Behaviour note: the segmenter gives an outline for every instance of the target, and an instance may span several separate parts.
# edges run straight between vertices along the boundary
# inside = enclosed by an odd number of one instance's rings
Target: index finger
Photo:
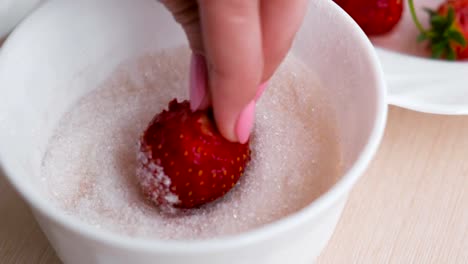
[[[221,134],[229,140],[234,141],[245,141],[245,135],[240,135],[238,124],[241,112],[252,102],[263,73],[263,63],[262,40],[259,12],[259,2],[251,0],[234,0],[230,1],[208,0],[199,0],[199,4],[203,41],[208,68],[209,84],[215,118]]]

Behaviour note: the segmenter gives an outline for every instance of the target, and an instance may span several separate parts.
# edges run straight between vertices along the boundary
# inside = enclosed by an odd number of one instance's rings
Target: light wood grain
[[[391,108],[386,133],[380,149],[369,170],[354,189],[333,237],[328,246],[317,263],[468,263],[468,116],[441,116],[418,113],[396,108]]]
[[[53,250],[49,245],[47,241],[26,205],[6,182],[4,178],[0,176],[0,263],[5,264],[11,264],[34,263],[47,264],[60,263]]]
[[[417,113],[398,108],[391,108],[386,133],[380,149],[370,168],[354,189],[336,230],[328,246],[318,260],[318,264],[329,263],[446,263],[462,264],[468,263],[468,116],[441,116]],[[0,263],[59,263],[25,205],[4,181],[0,179]]]

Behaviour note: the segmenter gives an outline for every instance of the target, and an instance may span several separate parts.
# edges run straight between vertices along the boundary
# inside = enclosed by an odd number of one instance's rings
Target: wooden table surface
[[[327,247],[319,258],[317,263],[468,263],[468,116],[443,116],[423,114],[393,107],[390,111],[386,133],[378,154],[365,175],[354,188],[335,233]],[[60,263],[25,205],[6,183],[4,179],[0,179],[0,264],[25,263]]]

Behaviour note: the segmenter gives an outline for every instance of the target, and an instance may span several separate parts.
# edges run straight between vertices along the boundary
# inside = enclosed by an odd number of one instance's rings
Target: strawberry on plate
[[[420,32],[418,39],[418,41],[428,41],[429,46],[433,58],[444,58],[450,60],[462,60],[468,58],[468,49],[466,46],[468,35],[468,0],[447,0],[440,5],[437,10],[425,9],[429,16],[430,28],[425,30],[417,18],[414,6],[413,1],[409,0],[409,5],[413,20]]]
[[[169,108],[156,115],[142,135],[139,142],[137,176],[141,190],[147,199],[162,209],[183,208],[192,208],[197,207],[221,197],[234,187],[245,170],[250,158],[249,141],[245,144],[230,142],[223,137],[216,128],[211,110],[200,110],[192,113],[188,100],[178,103],[175,99],[169,103]]]
[[[368,36],[381,35],[389,32],[397,25],[401,18],[403,9],[403,0],[334,0],[337,4],[347,12],[358,24]]]

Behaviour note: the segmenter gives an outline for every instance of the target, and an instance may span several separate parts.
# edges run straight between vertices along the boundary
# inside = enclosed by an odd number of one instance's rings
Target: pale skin
[[[205,87],[197,88],[191,87],[191,102],[193,110],[203,108],[211,105],[214,111],[216,123],[222,135],[231,141],[244,143],[248,138],[253,127],[256,95],[260,87],[264,89],[264,83],[269,80],[290,49],[294,37],[301,24],[307,8],[308,0],[162,0],[161,2],[171,11],[176,21],[181,24],[187,36],[191,49],[195,55],[192,59],[192,67],[206,67],[207,82],[195,82]],[[201,58],[204,63],[193,63],[194,58]],[[200,73],[200,68],[194,70]],[[191,86],[198,85],[191,82]]]

